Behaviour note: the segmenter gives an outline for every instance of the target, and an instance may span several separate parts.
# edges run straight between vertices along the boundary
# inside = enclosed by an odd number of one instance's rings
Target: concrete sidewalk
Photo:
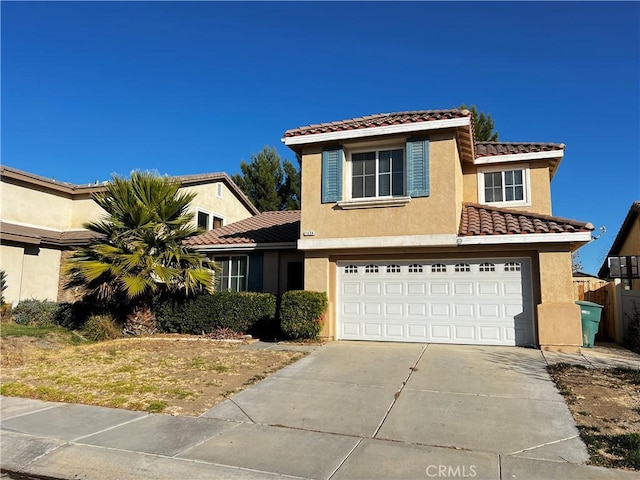
[[[1,467],[5,470],[55,478],[115,479],[286,478],[320,479],[415,478],[542,479],[602,479],[637,478],[637,473],[586,466],[587,455],[567,407],[544,370],[551,355],[532,349],[438,345],[334,342],[317,349],[313,353],[217,406],[200,417],[183,417],[1,397]],[[609,351],[597,358],[597,348],[583,354],[561,360],[580,363],[591,354],[601,364],[614,365],[622,358]],[[640,358],[631,356],[625,360],[633,362]]]

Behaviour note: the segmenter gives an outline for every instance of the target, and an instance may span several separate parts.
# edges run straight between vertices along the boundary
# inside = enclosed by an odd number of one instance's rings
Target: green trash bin
[[[595,336],[598,331],[603,307],[602,305],[592,302],[586,301],[578,301],[574,302],[580,307],[581,312],[583,347],[593,348],[595,340]]]

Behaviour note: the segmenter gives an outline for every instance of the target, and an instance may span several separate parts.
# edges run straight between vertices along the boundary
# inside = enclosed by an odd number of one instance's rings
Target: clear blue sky
[[[77,2],[2,2],[2,164],[76,184],[108,179],[113,172],[126,175],[133,169],[151,169],[171,175],[220,171],[237,174],[240,163],[267,145],[276,146],[282,156],[293,161],[295,156],[279,142],[286,128],[383,112],[445,108],[474,104],[494,117],[501,141],[563,142],[567,145],[565,157],[552,184],[553,214],[606,226],[608,233],[580,251],[586,272],[597,272],[632,201],[640,199],[640,3],[471,2],[357,3]]]

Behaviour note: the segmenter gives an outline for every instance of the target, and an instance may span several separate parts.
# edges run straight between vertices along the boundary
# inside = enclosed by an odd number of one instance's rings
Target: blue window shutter
[[[248,271],[247,290],[251,292],[262,292],[263,288],[263,252],[256,252],[254,253],[250,253],[248,257]]]
[[[417,141],[408,141],[406,145],[407,163],[407,176],[406,180],[407,188],[407,195],[413,197],[422,197],[429,196],[430,192],[429,165],[429,140],[421,140]]]
[[[322,203],[334,203],[342,200],[342,180],[343,158],[343,153],[342,149],[337,149],[333,150],[326,150],[322,152]]]

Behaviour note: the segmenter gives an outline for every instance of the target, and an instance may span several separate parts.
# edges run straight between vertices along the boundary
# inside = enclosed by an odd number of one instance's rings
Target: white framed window
[[[196,222],[198,227],[206,230],[210,230],[222,227],[224,224],[224,218],[221,216],[211,212],[198,208],[196,211]]]
[[[376,265],[367,265],[365,268],[365,273],[378,273],[379,271],[379,267]]]
[[[481,263],[479,266],[479,272],[495,272],[496,270],[495,264],[491,263]]]
[[[517,272],[521,271],[521,264],[518,262],[508,262],[504,264],[504,271],[507,272]]]
[[[455,265],[454,270],[454,271],[458,273],[465,272],[469,272],[471,271],[470,264],[463,263],[459,263]]]
[[[348,265],[344,267],[344,270],[345,274],[354,274],[358,273],[358,267],[355,265]]]
[[[401,272],[401,268],[400,265],[391,264],[393,265],[387,265],[386,272],[389,273],[399,273]]]
[[[479,203],[501,206],[523,206],[530,205],[530,186],[529,171],[528,167],[521,165],[514,165],[512,166],[499,168],[493,167],[483,168],[478,170],[478,191]]]
[[[391,147],[377,150],[355,151],[350,153],[348,165],[350,199],[385,198],[405,196],[405,156],[403,147]]]
[[[231,256],[229,257],[214,257],[214,262],[218,265],[219,269],[216,290],[219,291],[234,291],[238,292],[247,290],[247,284],[248,256]]]
[[[434,273],[445,273],[447,269],[446,265],[444,264],[435,264],[431,266],[431,272]]]
[[[409,264],[408,271],[410,273],[422,273],[423,271],[423,266],[419,264],[411,264],[410,266]]]

